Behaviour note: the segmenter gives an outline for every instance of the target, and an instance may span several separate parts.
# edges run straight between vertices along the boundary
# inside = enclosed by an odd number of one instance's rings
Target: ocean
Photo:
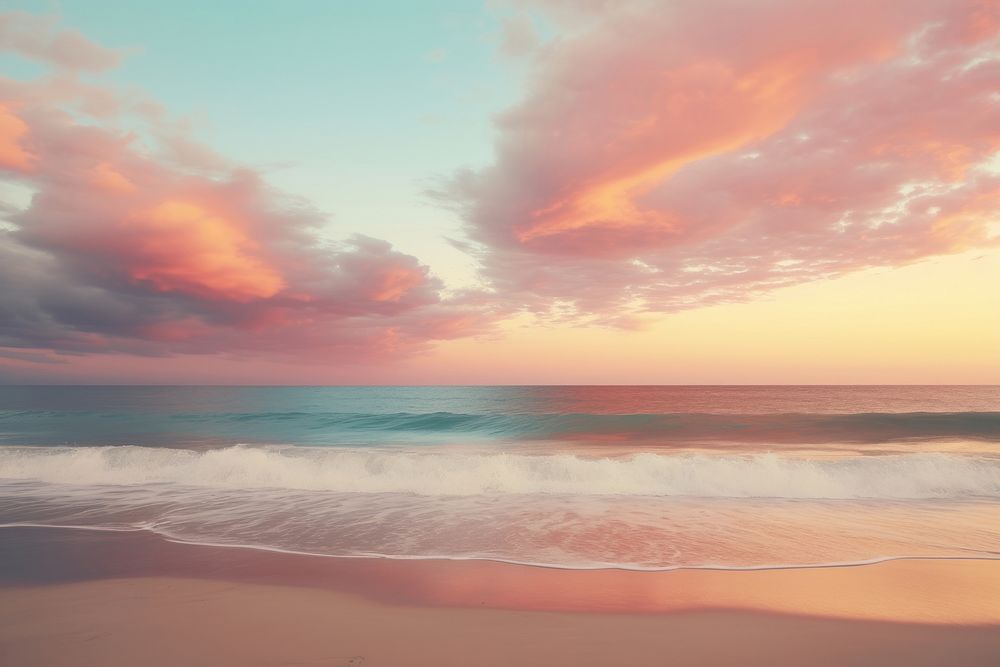
[[[841,565],[902,558],[1000,558],[1000,386],[773,386],[181,387],[86,387],[0,386],[0,523],[117,531],[148,531],[174,541],[343,557],[418,559],[484,559],[562,568],[664,570],[680,568],[734,569]]]

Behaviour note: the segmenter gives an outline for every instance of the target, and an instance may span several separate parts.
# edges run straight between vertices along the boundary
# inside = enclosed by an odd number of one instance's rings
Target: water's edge
[[[330,554],[293,550],[260,545],[220,543],[183,539],[151,526],[96,526],[31,523],[0,523],[0,538],[4,529],[17,528],[29,528],[123,533],[146,533],[154,535],[168,542],[190,546],[257,551],[328,559],[359,560],[369,559],[394,561],[487,562],[542,569],[577,571],[617,571],[640,572],[709,571],[734,572],[788,570],[812,570],[862,567],[897,561],[976,561],[985,562],[1000,561],[1000,554],[993,556],[920,556],[916,555],[884,556],[852,561],[800,564],[773,564],[746,566],[730,566],[713,564],[652,567],[608,563],[589,565],[568,565],[515,560],[484,556],[459,556],[437,555],[418,556],[374,553]]]

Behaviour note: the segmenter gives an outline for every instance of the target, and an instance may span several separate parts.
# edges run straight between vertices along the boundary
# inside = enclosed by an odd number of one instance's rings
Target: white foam
[[[598,458],[570,454],[532,455],[490,452],[252,447],[240,446],[200,452],[176,449],[117,446],[113,447],[0,447],[0,478],[80,485],[137,485],[159,483],[237,489],[270,488],[366,493],[407,493],[430,496],[468,496],[490,494],[538,494],[846,499],[911,499],[965,497],[1000,497],[1000,459],[960,454],[924,453],[819,459],[771,455],[643,454]]]
[[[513,559],[482,555],[455,555],[443,554],[421,555],[408,555],[373,552],[356,552],[348,554],[333,554],[254,544],[216,542],[183,538],[149,525],[130,527],[48,524],[28,522],[0,523],[0,528],[30,528],[72,530],[99,532],[147,532],[157,535],[168,542],[198,547],[237,549],[310,557],[353,560],[362,559],[418,561],[483,561],[553,570],[616,570],[640,572],[663,572],[693,570],[745,572],[776,570],[799,570],[853,568],[898,561],[982,561],[991,562],[1000,560],[1000,556],[987,554],[971,556],[954,555],[942,556],[908,555],[882,556],[851,560],[804,563],[769,563],[753,565],[689,564],[681,565],[645,566],[626,563],[598,562],[572,564]]]

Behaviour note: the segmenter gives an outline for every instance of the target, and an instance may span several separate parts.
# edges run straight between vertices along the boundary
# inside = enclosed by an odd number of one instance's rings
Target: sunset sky
[[[1000,383],[1000,0],[501,0],[224,2],[6,1],[0,19],[0,382],[337,384],[540,383]]]

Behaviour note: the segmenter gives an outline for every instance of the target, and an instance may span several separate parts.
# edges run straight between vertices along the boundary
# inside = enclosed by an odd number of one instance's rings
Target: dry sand
[[[331,590],[171,578],[143,578],[0,589],[0,663],[7,666],[116,665],[320,665],[331,667],[354,665],[472,666],[551,665],[1000,665],[1000,628],[823,619],[749,612],[700,611],[634,615],[626,614],[562,613],[390,605]]]

